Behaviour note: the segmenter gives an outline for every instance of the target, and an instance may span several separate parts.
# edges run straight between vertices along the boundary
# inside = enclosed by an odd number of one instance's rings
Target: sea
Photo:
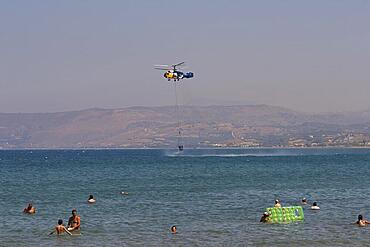
[[[187,149],[181,153],[171,150],[152,149],[128,150],[0,150],[0,246],[200,246],[370,246],[370,226],[361,228],[354,224],[359,213],[370,220],[370,149],[361,148],[281,149]],[[258,222],[265,209],[274,205],[274,200],[279,199],[283,207],[299,205],[304,196],[311,203],[316,201],[322,210],[310,210],[309,205],[304,206],[305,221],[281,224],[266,224]],[[48,235],[61,218],[66,224],[73,208],[81,218],[80,235]],[[36,215],[27,215],[22,212],[30,201],[36,208]],[[90,193],[96,198],[96,204],[87,204]],[[177,226],[178,234],[171,234],[170,229],[173,224]]]

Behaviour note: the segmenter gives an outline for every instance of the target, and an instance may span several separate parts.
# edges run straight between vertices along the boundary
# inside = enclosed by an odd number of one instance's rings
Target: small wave
[[[291,153],[233,153],[221,154],[207,153],[199,154],[181,153],[177,152],[173,153],[167,152],[166,151],[165,156],[170,157],[264,157],[283,156],[299,156],[303,154],[301,154],[295,153],[297,154]]]
[[[166,156],[175,157],[179,157],[177,156],[186,157],[245,157],[262,156],[268,156],[266,155],[247,154],[179,154],[177,155],[168,155]]]
[[[210,150],[188,149],[181,152],[174,150],[165,150],[163,155],[170,157],[273,157],[296,156],[318,156],[316,155],[325,156],[332,156],[343,155],[345,158],[347,155],[364,154],[370,154],[369,150],[357,149],[359,150],[351,149],[269,149],[241,150],[236,149],[234,150]]]

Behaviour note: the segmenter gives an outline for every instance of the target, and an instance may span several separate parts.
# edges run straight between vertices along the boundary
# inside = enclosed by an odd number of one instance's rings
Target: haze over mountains
[[[188,147],[233,147],[314,146],[370,146],[370,110],[358,112],[318,114],[303,113],[275,106],[261,105],[236,105],[234,106],[185,106],[180,108],[181,124],[184,144]],[[177,128],[178,124],[175,107],[133,107],[117,109],[89,109],[78,111],[51,113],[0,113],[0,148],[143,148],[147,147],[162,148],[172,148],[177,146]]]

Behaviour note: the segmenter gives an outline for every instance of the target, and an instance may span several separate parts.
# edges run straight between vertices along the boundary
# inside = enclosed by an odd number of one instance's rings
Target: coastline
[[[317,149],[326,149],[324,150],[333,149],[370,149],[370,146],[322,146],[318,147],[197,147],[193,148],[193,147],[186,148],[186,150],[279,150],[277,149],[284,150],[297,150],[312,149],[310,150]],[[76,148],[71,147],[61,148],[52,148],[48,147],[42,148],[1,148],[0,146],[0,151],[4,150],[8,151],[23,150],[25,151],[30,150],[55,150],[59,151],[64,150],[77,150],[75,151],[82,150],[177,150],[177,148],[153,147],[132,148],[110,147],[105,148],[103,147],[98,147]]]

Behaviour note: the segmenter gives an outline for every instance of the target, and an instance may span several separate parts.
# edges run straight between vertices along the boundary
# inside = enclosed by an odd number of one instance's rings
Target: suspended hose
[[[183,149],[182,138],[181,125],[181,121],[180,116],[181,118],[179,107],[178,101],[177,88],[177,84],[178,83],[174,82],[175,99],[176,107],[175,105],[176,109],[177,127],[178,134],[177,139],[177,144],[179,151],[182,151]]]

